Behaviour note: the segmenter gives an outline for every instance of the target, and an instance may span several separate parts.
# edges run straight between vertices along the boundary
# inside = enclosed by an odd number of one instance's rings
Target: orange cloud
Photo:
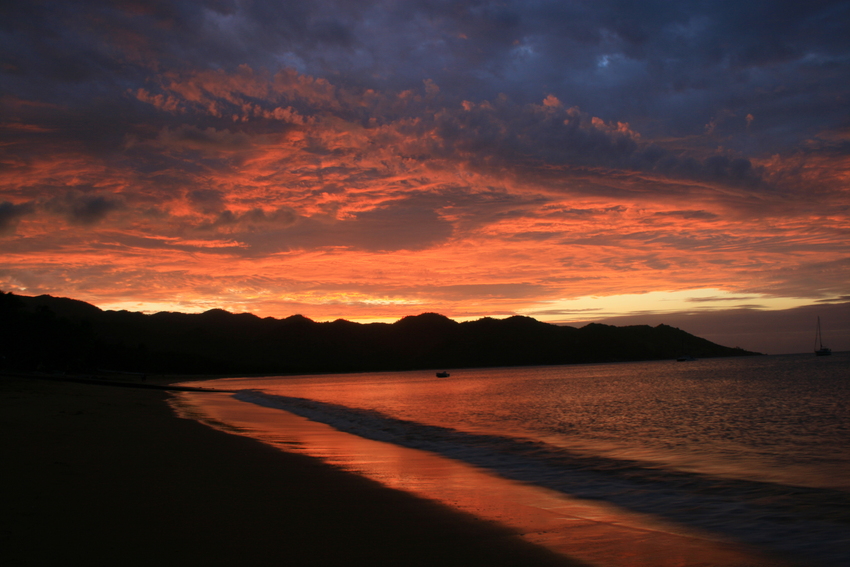
[[[422,92],[383,93],[338,88],[329,82],[286,70],[271,74],[243,66],[231,73],[220,70],[163,74],[154,86],[129,93],[157,120],[132,126],[121,148],[93,152],[53,137],[49,154],[36,152],[32,139],[13,138],[0,185],[0,224],[5,217],[0,289],[69,295],[99,303],[194,304],[283,317],[297,311],[313,318],[391,318],[429,310],[465,317],[506,314],[563,298],[705,288],[818,297],[845,292],[848,279],[848,160],[815,147],[806,154],[747,160],[727,152],[690,154],[648,141],[626,123],[602,120],[549,96],[539,104],[517,106],[504,99],[446,105],[436,84],[424,84]],[[52,135],[56,131],[33,122],[35,135]]]

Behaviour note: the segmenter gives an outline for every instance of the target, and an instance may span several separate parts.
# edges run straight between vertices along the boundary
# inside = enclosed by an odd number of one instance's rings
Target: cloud
[[[428,293],[432,295],[441,296],[454,301],[479,301],[484,298],[491,299],[504,299],[515,300],[519,298],[526,298],[539,297],[550,293],[553,291],[539,284],[519,283],[510,283],[506,284],[488,284],[450,285],[442,286],[438,284],[429,287]]]
[[[230,234],[236,236],[241,232],[252,233],[263,230],[264,226],[283,227],[294,225],[299,219],[297,214],[292,208],[282,207],[273,211],[268,211],[258,208],[251,209],[238,213],[228,210],[221,211],[212,224],[200,225],[199,230],[212,229],[224,229]]]
[[[78,199],[66,210],[72,222],[84,225],[90,225],[99,222],[110,212],[120,208],[120,204],[116,200],[101,196],[91,196]]]
[[[161,87],[192,111],[197,120],[218,119],[221,124],[233,121],[231,128],[181,126],[163,129],[159,135],[160,144],[173,149],[212,151],[257,149],[256,144],[266,145],[260,136],[291,134],[292,139],[310,133],[299,150],[322,156],[374,156],[379,159],[427,163],[451,162],[464,164],[486,174],[522,176],[526,180],[550,184],[553,177],[581,177],[588,173],[587,168],[609,168],[621,175],[630,173],[756,189],[766,185],[762,167],[730,152],[673,151],[646,140],[627,123],[606,121],[574,107],[567,108],[551,94],[537,104],[518,105],[503,97],[478,103],[467,101],[455,106],[428,84],[416,91],[393,92],[359,91],[337,87],[327,81],[298,74],[290,69],[273,75],[242,65],[234,74],[218,71],[171,78]],[[284,118],[282,127],[273,127],[278,116]]]
[[[0,235],[14,232],[15,228],[21,217],[34,213],[34,207],[32,203],[16,204],[6,201],[0,203]]]
[[[393,204],[357,214],[352,226],[342,228],[343,239],[352,245],[369,250],[417,250],[433,246],[446,240],[452,235],[452,227],[450,223],[440,218],[436,212],[426,208],[410,206],[410,202],[406,203]]]
[[[850,165],[846,105],[850,93],[846,2],[795,3],[569,2],[472,1],[442,2],[338,1],[69,2],[4,4],[0,25],[4,96],[0,98],[0,230],[5,231],[3,268],[13,282],[38,273],[43,291],[78,290],[92,298],[131,294],[164,302],[167,296],[270,310],[298,309],[309,316],[371,314],[406,315],[409,307],[460,314],[510,313],[559,298],[716,286],[738,298],[758,293],[822,299],[846,295]]]
[[[696,297],[688,298],[687,301],[699,303],[704,302],[723,302],[746,301],[754,299],[753,297],[749,296],[715,296],[713,297]]]
[[[203,213],[207,214],[220,212],[224,207],[224,194],[220,191],[209,189],[199,189],[192,190],[187,193],[187,197],[190,203],[197,208]]]
[[[712,220],[718,218],[717,214],[708,211],[700,210],[676,210],[672,211],[660,211],[653,214],[660,216],[677,217],[685,219],[689,219]]]
[[[311,250],[319,248],[345,248],[378,252],[385,252],[405,250],[421,250],[446,241],[452,234],[452,225],[439,217],[435,211],[413,205],[413,201],[399,201],[355,214],[349,218],[341,219],[325,216],[305,217],[295,215],[292,211],[279,211],[270,217],[258,212],[240,216],[226,214],[217,221],[218,226],[231,223],[239,223],[239,229],[229,233],[231,237],[248,245],[244,252],[248,255],[264,255],[293,250]],[[267,222],[266,226],[256,224],[246,229],[246,225],[258,219]]]
[[[52,199],[45,204],[45,208],[50,211],[65,216],[70,223],[83,226],[89,226],[97,224],[106,218],[109,213],[123,208],[123,203],[118,197],[105,195],[85,195],[70,193],[62,197]]]
[[[202,130],[194,126],[184,125],[172,130],[167,127],[160,132],[158,139],[163,146],[178,150],[196,150],[210,152],[226,152],[242,150],[250,147],[250,137],[242,132],[232,132],[228,129],[218,130],[211,127]]]
[[[547,97],[541,105],[533,104],[520,107],[504,99],[477,105],[464,103],[462,112],[443,108],[436,114],[433,125],[426,121],[416,123],[419,128],[432,128],[432,132],[417,132],[417,139],[430,141],[430,145],[420,150],[430,155],[457,156],[468,159],[472,166],[492,171],[507,170],[525,176],[563,176],[589,168],[605,167],[616,170],[642,172],[673,178],[755,188],[763,183],[761,172],[747,158],[718,155],[701,156],[696,152],[675,154],[654,143],[641,141],[641,136],[626,123],[605,121],[573,107],[565,108],[552,97]]]

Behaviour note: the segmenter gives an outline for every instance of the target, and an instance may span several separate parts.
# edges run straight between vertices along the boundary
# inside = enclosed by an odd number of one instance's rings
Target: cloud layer
[[[11,3],[0,14],[3,92],[0,107],[0,286],[7,291],[69,295],[101,304],[228,308],[278,316],[299,312],[315,318],[390,318],[427,310],[458,317],[509,314],[562,299],[703,288],[813,300],[847,295],[850,278],[850,115],[850,46],[842,23],[850,20],[847,2],[736,2],[347,2],[147,2],[102,0],[83,4],[59,1]]]

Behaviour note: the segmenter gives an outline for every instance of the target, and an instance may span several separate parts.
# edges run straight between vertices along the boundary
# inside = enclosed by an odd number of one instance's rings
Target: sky
[[[213,308],[277,317],[301,314],[315,320],[394,321],[407,315],[436,311],[457,320],[524,315],[555,323],[682,321],[730,347],[742,336],[723,330],[742,317],[765,322],[738,346],[770,352],[809,352],[818,315],[835,348],[850,350],[850,41],[850,1],[562,1],[92,0],[85,2],[33,0],[0,4],[0,291],[73,297],[106,309],[200,312]],[[806,340],[780,347],[772,314],[782,312],[784,325],[805,330]]]

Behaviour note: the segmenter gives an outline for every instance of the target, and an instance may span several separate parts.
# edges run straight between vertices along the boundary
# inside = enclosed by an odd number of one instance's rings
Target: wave
[[[378,412],[301,398],[267,394],[256,390],[244,390],[233,396],[241,401],[284,410],[361,437],[431,452],[489,470],[503,477],[551,489],[579,498],[604,501],[639,512],[653,514],[752,544],[802,555],[826,565],[850,563],[850,544],[846,539],[850,522],[850,494],[834,489],[804,487],[727,478],[662,468],[656,463],[577,454],[541,441],[511,436],[473,433],[391,417]]]

